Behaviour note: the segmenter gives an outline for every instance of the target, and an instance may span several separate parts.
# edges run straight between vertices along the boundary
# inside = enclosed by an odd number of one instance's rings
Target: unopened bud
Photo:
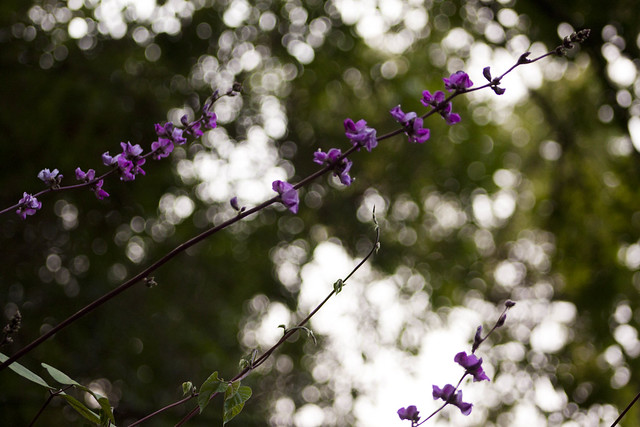
[[[532,52],[525,52],[520,56],[518,60],[518,64],[527,64],[531,62],[531,60],[527,58],[530,54]]]
[[[472,352],[473,354],[482,342],[483,340],[481,336],[482,330],[482,326],[479,326],[474,337],[474,342],[472,348]]]
[[[506,318],[506,313],[503,313],[498,320],[496,324],[496,327],[500,327],[504,325]]]
[[[490,69],[490,67],[488,66],[483,69],[483,76],[488,80],[486,81],[491,81],[492,79]]]

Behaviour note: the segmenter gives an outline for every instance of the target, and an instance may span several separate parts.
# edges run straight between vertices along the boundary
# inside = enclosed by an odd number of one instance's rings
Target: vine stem
[[[137,426],[148,420],[153,417],[167,410],[180,405],[192,399],[197,396],[197,393],[186,397],[178,401],[164,407],[160,409],[129,425],[131,427]]]
[[[627,406],[618,417],[611,425],[611,427],[618,425],[618,424],[624,416],[631,408],[640,398],[640,393],[638,393],[635,397]]]

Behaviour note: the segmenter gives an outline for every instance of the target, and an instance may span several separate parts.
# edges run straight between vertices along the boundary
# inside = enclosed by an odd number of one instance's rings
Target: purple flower
[[[202,118],[204,125],[205,129],[213,129],[217,127],[217,115],[214,113],[210,111],[212,104],[208,103],[210,104],[205,104],[204,108],[203,109],[203,118]]]
[[[413,120],[410,128],[406,128],[405,131],[409,138],[409,142],[416,143],[423,143],[427,141],[430,137],[430,130],[427,128],[423,128],[423,118],[418,117]]]
[[[121,174],[121,180],[126,181],[134,180],[136,175],[140,174],[144,175],[147,173],[140,167],[145,163],[145,159],[140,157],[143,151],[139,144],[133,145],[129,142],[121,142],[120,144],[123,151],[120,155],[117,156],[117,164]]]
[[[338,177],[343,184],[348,186],[353,182],[353,178],[349,176],[349,172],[352,166],[352,162],[346,158],[341,159],[338,163],[338,159],[342,156],[341,150],[336,148],[332,148],[326,153],[319,150],[315,152],[313,161],[321,165],[330,166],[334,167],[333,174]]]
[[[191,135],[195,138],[199,137],[203,135],[201,128],[201,124],[199,120],[192,122],[188,121],[187,115],[183,115],[180,120],[183,126],[185,127],[184,132],[185,132]]]
[[[364,146],[369,152],[377,146],[378,142],[376,136],[376,130],[366,126],[366,121],[362,119],[354,123],[352,119],[348,118],[344,120],[345,135],[355,144],[353,145]]]
[[[119,155],[117,155],[113,157],[110,156],[108,151],[104,153],[101,155],[103,163],[106,166],[110,166],[116,164],[118,159]]]
[[[405,113],[401,110],[401,106],[397,104],[397,106],[391,109],[390,112],[393,118],[397,121],[404,126],[407,126],[411,120],[414,120],[417,116],[416,112]]]
[[[174,144],[171,139],[159,137],[157,141],[152,142],[151,147],[152,151],[152,155],[151,155],[154,160],[158,160],[162,158],[168,157],[171,152],[172,152],[174,148]]]
[[[461,121],[461,117],[456,113],[452,113],[445,116],[444,114],[443,116],[445,119],[447,124],[452,125],[460,122]]]
[[[454,361],[459,364],[466,369],[467,372],[474,376],[474,382],[479,381],[486,380],[490,381],[489,377],[485,373],[482,368],[482,358],[478,359],[473,353],[467,356],[466,352],[460,352],[454,357]]]
[[[281,202],[294,214],[298,212],[299,202],[299,197],[296,189],[289,183],[277,180],[272,183],[272,189],[279,194],[281,198]]]
[[[104,190],[102,188],[104,182],[105,181],[101,179],[94,185],[92,189],[99,200],[103,200],[104,198],[109,197],[109,193],[108,193]]]
[[[171,136],[174,128],[174,126],[172,122],[166,122],[164,125],[157,123],[154,125],[155,131],[158,136],[162,136],[169,137]]]
[[[213,96],[211,102],[205,103],[201,120],[206,130],[207,129],[213,129],[217,127],[217,115],[211,111],[210,111],[213,105],[213,101],[217,99],[217,95],[215,92]]]
[[[186,143],[186,138],[183,137],[183,129],[175,128],[172,122],[168,122],[163,125],[159,124],[154,124],[156,133],[160,137],[164,137],[172,140],[174,144],[182,145],[182,144]]]
[[[423,96],[421,100],[422,104],[427,107],[432,106],[436,107],[445,100],[445,93],[442,91],[436,91],[433,95],[427,90],[423,91]]]
[[[463,92],[467,89],[473,85],[473,83],[465,72],[461,71],[457,71],[448,78],[442,78],[445,84],[445,88],[449,91]]]
[[[120,144],[123,151],[123,155],[128,158],[133,158],[138,156],[142,154],[143,150],[139,144],[133,145],[129,142],[121,142]]]
[[[37,199],[37,198],[25,192],[24,192],[22,198],[18,201],[19,205],[16,213],[24,220],[27,215],[32,215],[36,213],[36,211],[40,209],[42,205]]]
[[[418,420],[420,419],[419,412],[414,404],[405,408],[400,408],[397,412],[401,420],[410,420],[414,422],[420,421]]]
[[[50,187],[53,188],[59,188],[59,185],[64,175],[59,174],[59,170],[55,169],[51,172],[47,167],[38,173],[37,177]]]
[[[347,159],[343,159],[341,166],[334,172],[338,177],[343,185],[349,186],[353,182],[353,178],[349,174],[352,165],[352,161]]]
[[[401,124],[403,125],[405,134],[408,136],[410,142],[415,143],[425,143],[430,137],[430,130],[426,128],[423,128],[423,119],[417,116],[416,112],[405,113],[402,111],[400,105],[399,105],[390,110],[392,117]]]
[[[202,124],[198,121],[194,122],[192,122],[188,128],[185,131],[191,135],[196,138],[201,136],[203,135],[203,131],[201,130]]]
[[[89,169],[86,173],[78,167],[75,171],[76,179],[80,181],[89,182],[95,180],[95,172],[93,169]],[[92,185],[92,190],[95,194],[97,198],[101,200],[107,197],[109,197],[109,193],[102,189],[104,182],[102,179]]]
[[[461,410],[462,414],[466,416],[470,414],[472,409],[472,404],[462,401],[462,391],[459,390],[454,394],[456,388],[450,384],[446,384],[442,390],[437,386],[433,384],[433,396],[434,400],[441,399],[448,403],[453,405],[457,407]]]
[[[436,92],[432,95],[429,91],[425,90],[422,97],[421,102],[424,106],[429,107],[437,108],[439,113],[445,120],[447,124],[452,125],[456,123],[460,122],[460,116],[456,113],[451,113],[452,107],[451,101],[444,105],[445,96],[444,92],[440,91]]]
[[[87,182],[91,181],[96,178],[95,177],[95,170],[91,169],[89,169],[86,173],[82,171],[80,167],[77,167],[75,171],[75,175],[77,180]]]

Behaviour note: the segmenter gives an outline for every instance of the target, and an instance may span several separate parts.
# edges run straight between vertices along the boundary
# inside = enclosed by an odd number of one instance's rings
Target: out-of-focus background
[[[243,96],[223,99],[214,105],[220,126],[192,145],[177,148],[169,159],[144,165],[147,174],[127,184],[112,178],[104,184],[111,197],[99,202],[89,190],[46,195],[41,212],[23,222],[13,212],[0,217],[0,302],[3,324],[19,309],[23,317],[21,333],[1,352],[11,354],[92,300],[109,291],[183,241],[234,214],[228,202],[233,195],[250,207],[274,195],[269,184],[275,179],[299,180],[317,169],[311,154],[318,149],[348,148],[342,120],[364,118],[382,134],[397,127],[387,110],[401,103],[404,111],[425,112],[419,101],[423,90],[443,90],[442,77],[464,69],[476,85],[484,84],[482,69],[487,66],[498,76],[528,50],[534,57],[557,46],[573,30],[592,28],[590,40],[564,57],[521,67],[504,79],[505,95],[479,91],[454,101],[463,122],[450,127],[437,115],[425,121],[433,136],[425,145],[409,144],[402,135],[353,156],[353,185],[344,188],[335,178],[323,178],[301,191],[300,213],[295,216],[281,207],[270,208],[197,245],[154,273],[157,288],[135,287],[62,332],[20,361],[46,378],[40,363],[51,364],[111,399],[118,425],[125,425],[181,398],[183,380],[199,385],[216,369],[224,379],[235,375],[240,358],[255,348],[266,349],[280,337],[279,323],[291,326],[317,304],[369,249],[373,238],[371,211],[374,204],[382,233],[382,250],[311,323],[319,344],[301,336],[285,346],[245,382],[255,393],[233,424],[247,426],[401,426],[395,410],[414,403],[424,416],[437,407],[430,386],[457,382],[462,370],[452,360],[457,351],[468,351],[476,326],[494,323],[506,298],[517,302],[503,329],[478,351],[492,382],[463,385],[464,398],[475,405],[469,418],[454,408],[447,408],[432,425],[549,425],[586,426],[610,423],[637,392],[640,270],[640,109],[638,5],[628,1],[468,1],[356,0],[312,1],[110,0],[29,1],[5,0],[0,5],[0,204],[3,208],[44,187],[36,177],[41,168],[60,169],[66,185],[74,182],[74,168],[104,170],[99,157],[105,151],[118,152],[121,140],[150,148],[156,123],[199,114],[203,102],[216,87],[225,92],[235,80],[243,84]],[[0,425],[27,425],[49,394],[7,370],[0,374]],[[38,422],[51,426],[81,425],[78,415],[55,398]],[[221,420],[221,401],[216,401],[188,425],[217,425]],[[193,405],[188,403],[152,420],[150,426],[174,425]],[[629,412],[627,426],[638,422],[639,409]]]

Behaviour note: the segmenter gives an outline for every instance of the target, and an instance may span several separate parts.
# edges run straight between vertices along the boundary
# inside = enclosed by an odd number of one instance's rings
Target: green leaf
[[[229,384],[218,378],[218,372],[216,371],[210,375],[208,379],[204,382],[200,388],[198,399],[198,404],[200,409],[200,413],[202,413],[204,409],[208,404],[211,397],[214,393],[219,393],[226,392]]]
[[[73,397],[67,394],[60,394],[61,397],[66,400],[73,409],[86,419],[90,421],[95,424],[100,424],[101,422],[100,417],[95,413],[88,408],[82,403]]]
[[[99,404],[101,408],[101,419],[104,416],[107,427],[110,422],[115,424],[115,419],[113,413],[112,408],[108,399],[108,398],[99,395],[95,393],[91,393],[96,399]]]
[[[232,384],[225,393],[224,411],[223,418],[223,425],[227,423],[242,411],[245,403],[252,395],[252,391],[250,387],[246,386],[240,386],[239,382]]]
[[[109,400],[105,397],[93,391],[89,388],[77,382],[61,371],[45,363],[41,364],[56,381],[65,385],[71,385],[88,393],[98,402],[104,415],[109,421],[115,423],[115,420]]]
[[[79,386],[86,391],[88,391],[88,389],[69,377],[69,376],[57,369],[45,363],[40,364],[45,368],[52,377],[58,382],[65,385],[70,385]]]
[[[42,386],[51,389],[55,389],[47,384],[45,380],[22,365],[16,362],[13,362],[7,367],[19,375],[26,379]],[[0,354],[0,362],[4,362],[9,359],[9,357],[1,353]]]

